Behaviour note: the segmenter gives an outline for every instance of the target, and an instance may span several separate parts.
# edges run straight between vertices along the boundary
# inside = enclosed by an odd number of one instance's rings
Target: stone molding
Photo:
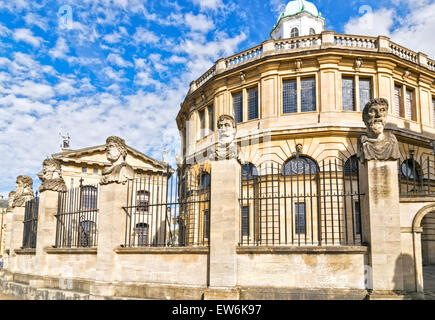
[[[44,251],[48,254],[95,254],[96,256],[97,252],[97,248],[44,248]]]
[[[356,254],[360,253],[365,255],[369,250],[367,246],[350,246],[348,247],[330,246],[323,247],[315,246],[298,247],[294,246],[277,247],[267,246],[238,246],[236,249],[237,254],[294,254],[292,253],[298,254],[302,253],[315,254]]]
[[[209,247],[144,247],[136,248],[128,247],[130,248],[123,247],[119,247],[113,250],[118,254],[209,254]]]

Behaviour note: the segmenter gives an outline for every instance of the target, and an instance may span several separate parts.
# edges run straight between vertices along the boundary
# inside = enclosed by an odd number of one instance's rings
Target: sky
[[[35,191],[40,183],[36,175],[41,168],[43,159],[60,151],[60,133],[71,135],[71,148],[75,149],[104,144],[107,136],[116,135],[124,138],[128,145],[158,160],[162,160],[164,150],[168,151],[168,161],[173,164],[175,154],[180,153],[180,139],[175,120],[178,111],[191,82],[208,70],[216,60],[255,46],[270,37],[269,33],[288,1],[274,0],[176,0],[67,0],[61,1],[39,0],[0,0],[0,194],[7,196],[10,190],[14,190],[16,177],[21,174],[32,176]],[[435,0],[390,0],[384,1],[364,0],[313,0],[326,21],[326,29],[341,33],[389,36],[394,41],[410,49],[423,52],[435,60]]]

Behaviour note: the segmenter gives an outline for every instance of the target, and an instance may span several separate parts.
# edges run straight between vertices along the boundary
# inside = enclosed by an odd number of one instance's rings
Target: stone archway
[[[435,204],[429,204],[420,209],[414,218],[412,228],[414,249],[415,265],[415,277],[417,292],[427,291],[428,289],[435,292],[435,231],[433,235],[429,228],[435,228]],[[433,266],[423,267],[424,263],[426,265],[433,263]],[[425,283],[424,288],[426,290],[423,290],[423,282]],[[433,244],[429,242],[433,239]]]

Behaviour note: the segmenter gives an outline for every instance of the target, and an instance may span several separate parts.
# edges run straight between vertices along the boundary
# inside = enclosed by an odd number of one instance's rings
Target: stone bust
[[[11,191],[8,196],[8,206],[7,211],[10,211],[13,207],[13,202],[15,197],[16,191]]]
[[[19,207],[24,207],[26,202],[27,201],[32,200],[34,197],[32,188],[33,184],[33,181],[31,177],[23,175],[21,175],[17,177],[16,184],[16,189],[15,193],[13,197],[12,206],[12,208]]]
[[[400,158],[398,143],[394,134],[390,132],[384,132],[384,131],[388,109],[388,101],[383,98],[377,98],[369,101],[364,108],[363,113],[363,120],[367,128],[367,133],[360,136],[358,140],[358,151],[357,156],[362,163],[366,160],[382,160],[380,161],[396,160]]]
[[[125,161],[127,154],[127,149],[124,139],[114,136],[106,138],[106,157],[111,163],[111,167],[104,168],[102,172],[103,176],[100,182],[103,185],[113,183],[120,183],[125,184],[129,179],[133,179],[134,175],[134,171],[132,167],[128,164]]]
[[[235,121],[233,117],[229,115],[222,115],[217,119],[218,137],[218,145],[216,151],[215,157],[217,160],[221,160],[237,158],[237,145],[235,142],[236,129],[236,125]]]
[[[67,190],[64,180],[61,173],[61,166],[59,162],[50,158],[44,159],[42,170],[37,174],[41,181],[42,181],[42,185],[40,186],[39,191],[42,192],[47,190],[54,191],[59,191],[63,192]]]

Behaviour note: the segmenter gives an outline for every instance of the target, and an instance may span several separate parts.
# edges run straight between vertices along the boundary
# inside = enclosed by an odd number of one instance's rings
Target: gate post
[[[211,165],[211,199],[210,222],[209,288],[205,294],[205,299],[238,299],[238,295],[235,289],[237,282],[237,261],[236,248],[239,236],[239,220],[240,208],[239,203],[240,183],[241,167],[236,159],[220,161],[213,161]]]
[[[359,174],[361,186],[360,190],[364,194],[361,198],[363,242],[369,244],[368,270],[372,274],[368,276],[372,283],[366,284],[370,294],[369,299],[403,298],[404,283],[403,276],[400,219],[400,206],[398,172],[397,160],[400,156],[397,138],[390,132],[384,132],[388,110],[388,100],[381,98],[370,100],[363,109],[363,120],[367,128],[367,133],[358,138],[358,157],[361,163]]]

